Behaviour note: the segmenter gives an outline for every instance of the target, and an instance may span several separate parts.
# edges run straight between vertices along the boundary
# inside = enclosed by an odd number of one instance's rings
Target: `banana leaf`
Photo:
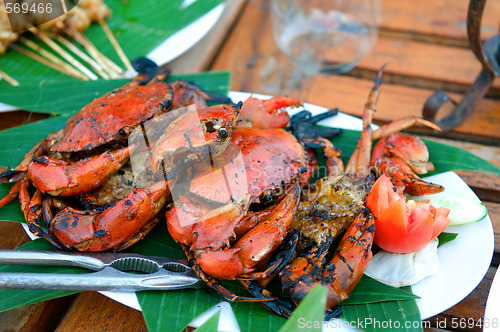
[[[80,109],[94,99],[101,96],[110,91],[123,85],[130,80],[125,79],[113,80],[87,81],[82,82],[78,81],[67,82],[63,84],[59,82],[42,82],[34,84],[32,83],[16,87],[9,86],[0,88],[0,102],[6,104],[18,107],[18,108],[40,113],[45,113],[53,115],[71,115]],[[195,82],[199,87],[214,93],[223,94],[227,94],[227,82],[230,76],[230,72],[208,72],[185,75],[172,75],[168,77],[167,81],[173,81],[177,79],[185,79]]]
[[[188,2],[183,0],[156,1],[152,0],[110,0],[105,2],[113,12],[108,24],[128,58],[132,59],[146,55],[170,36],[193,22],[226,0],[200,0]],[[0,56],[0,67],[21,84],[36,84],[49,81],[60,81],[73,82],[77,80],[39,63],[16,51],[9,49],[4,56]],[[107,38],[99,24],[92,24],[85,34],[100,51],[118,65],[123,66],[116,52]],[[36,40],[30,33],[26,33],[26,37],[36,42],[42,47],[46,48],[43,43]],[[1,79],[0,86],[7,87],[8,83]]]

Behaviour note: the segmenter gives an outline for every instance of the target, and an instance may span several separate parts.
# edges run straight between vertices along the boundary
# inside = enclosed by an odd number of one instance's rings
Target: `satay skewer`
[[[73,44],[67,39],[64,37],[60,35],[55,35],[56,39],[63,45],[66,47],[76,55],[80,57],[80,58],[91,66],[97,73],[100,76],[104,79],[110,79],[111,77],[110,76],[103,67],[103,66],[96,61]]]
[[[105,57],[102,53],[98,51],[96,47],[82,34],[70,29],[65,29],[65,32],[74,40],[84,47],[87,52],[91,55],[93,59],[101,65],[107,72],[111,78],[120,78],[124,71],[110,60]]]
[[[111,31],[107,23],[102,19],[100,19],[99,22],[104,32],[117,53],[119,57],[125,66],[126,69],[133,75],[135,72],[135,70],[131,64],[117,40],[114,35]]]
[[[1,79],[3,79],[9,83],[10,85],[15,86],[19,86],[20,84],[13,78],[2,70],[0,68],[0,75]]]
[[[81,73],[79,72],[75,72],[75,73],[67,71],[66,69],[59,66],[46,59],[35,53],[21,47],[15,44],[10,44],[9,47],[29,57],[34,60],[43,64],[55,70],[78,79],[85,80],[89,80],[89,78]]]
[[[60,55],[72,65],[80,71],[91,80],[98,80],[97,76],[82,64],[79,62],[72,56],[46,35],[35,27],[28,29],[39,38],[58,54]]]
[[[40,56],[44,57],[49,61],[50,61],[54,64],[63,67],[66,71],[71,72],[77,76],[83,74],[69,64],[65,62],[64,61],[53,54],[49,52],[37,44],[30,40],[23,37],[20,37],[19,41],[28,47],[35,52],[38,52]]]

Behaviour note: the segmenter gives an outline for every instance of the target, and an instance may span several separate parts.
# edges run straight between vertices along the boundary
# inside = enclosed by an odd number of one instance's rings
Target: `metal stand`
[[[423,107],[423,117],[426,119],[435,123],[441,127],[443,131],[450,131],[460,124],[475,107],[478,101],[483,98],[492,85],[495,76],[500,76],[500,35],[493,37],[482,44],[480,38],[481,22],[486,0],[470,0],[467,19],[467,29],[469,44],[474,54],[482,65],[482,69],[475,81],[466,92],[460,103],[453,101],[444,91],[439,90],[429,97]],[[447,102],[451,102],[456,105],[450,114],[437,120],[437,114],[442,105]]]

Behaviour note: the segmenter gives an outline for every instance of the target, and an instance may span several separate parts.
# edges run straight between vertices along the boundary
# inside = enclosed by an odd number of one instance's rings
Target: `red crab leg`
[[[396,120],[386,125],[380,127],[372,133],[372,140],[376,140],[386,136],[392,133],[398,132],[405,129],[414,126],[412,125],[420,124],[428,127],[433,129],[437,131],[441,131],[441,128],[435,124],[431,122],[421,118],[413,116],[397,120]]]
[[[30,199],[27,190],[28,182],[25,178],[25,174],[33,158],[41,155],[44,151],[44,146],[48,140],[49,140],[56,134],[53,133],[30,149],[29,153],[26,153],[23,159],[17,167],[12,170],[6,170],[0,174],[0,180],[12,182],[17,181],[11,189],[7,195],[0,200],[0,208],[6,205],[15,199],[19,195],[24,195],[24,197],[19,197],[23,211]],[[19,182],[24,182],[22,184]]]
[[[55,196],[72,196],[90,191],[99,187],[114,173],[122,167],[128,160],[132,147],[128,147],[117,150],[104,152],[100,155],[94,157],[82,159],[76,162],[67,162],[51,158],[44,156],[34,159],[28,170],[29,176],[34,185],[40,190]]]
[[[151,222],[167,200],[169,193],[168,186],[162,181],[143,189],[135,189],[128,195],[101,213],[85,211],[81,211],[68,207],[56,214],[49,227],[50,237],[55,237],[65,248],[72,248],[81,251],[103,251],[117,248],[141,231]]]
[[[333,176],[342,175],[344,172],[344,166],[342,161],[341,156],[342,151],[334,147],[334,146],[328,139],[321,137],[317,138],[313,139],[306,138],[302,140],[302,143],[308,148],[307,152],[309,159],[309,168],[308,172],[311,174],[302,183],[308,183],[317,167],[317,161],[314,155],[314,152],[309,149],[311,148],[322,148],[323,154],[327,169],[328,176]]]
[[[370,158],[371,154],[372,140],[371,138],[372,134],[372,126],[373,115],[375,111],[375,105],[378,99],[378,96],[380,92],[380,87],[383,71],[385,66],[382,66],[377,75],[374,86],[371,91],[364,109],[363,116],[363,129],[356,148],[349,160],[346,167],[346,172],[351,173],[366,175],[369,173]]]
[[[282,110],[287,107],[297,107],[302,106],[302,103],[296,99],[289,97],[275,97],[265,100],[261,100],[256,98],[250,97],[243,104],[241,111],[241,121],[238,127],[253,127],[265,129],[272,128],[284,128],[290,122],[290,115],[285,111]]]
[[[30,198],[28,191],[29,180],[22,178],[13,186],[8,194],[0,200],[0,208],[1,208],[9,203],[19,196],[21,206],[21,210],[22,210],[26,218],[27,212],[27,207],[29,206]]]
[[[4,207],[6,205],[18,197],[20,189],[20,181],[17,181],[12,187],[8,194],[0,200],[0,208]]]
[[[382,67],[377,76],[374,87],[371,91],[363,113],[363,128],[359,142],[346,167],[346,171],[363,176],[370,172],[370,165],[377,165],[376,168],[384,167],[377,172],[384,172],[389,176],[394,184],[402,185],[403,183],[411,187],[406,192],[438,192],[443,190],[441,186],[428,183],[420,179],[411,169],[408,165],[403,166],[403,162],[395,162],[389,165],[386,160],[381,165],[376,162],[384,153],[381,148],[376,146],[374,150],[374,154],[371,158],[372,140],[384,137],[398,131],[418,123],[429,126],[439,131],[439,127],[425,120],[414,117],[411,117],[395,121],[378,129],[373,131],[371,126],[375,109],[374,107],[378,97],[381,81],[381,77],[384,67]],[[433,168],[432,164],[427,163],[428,155],[425,155],[426,147],[424,149],[415,142],[411,142],[408,149],[406,149],[404,159],[411,162],[411,166],[417,168],[429,170]],[[393,150],[404,144],[402,137],[397,135],[395,139],[389,142],[385,141],[389,145],[393,144]],[[422,189],[416,189],[419,185]],[[392,142],[397,139],[399,142]],[[390,176],[389,173],[394,175]]]
[[[324,265],[324,260],[332,239],[320,246],[315,248],[305,257],[297,257],[289,267],[281,272],[283,288],[296,304],[300,303],[312,288],[318,283],[328,287],[327,304],[329,310],[347,298],[350,292],[362,276],[372,256],[371,245],[373,241],[374,223],[374,217],[368,209],[364,209],[357,216],[344,235],[330,263]]]
[[[273,210],[268,216],[267,219],[261,222],[235,243],[231,248],[217,251],[205,251],[199,255],[197,262],[205,272],[215,278],[222,279],[233,279],[242,274],[252,272],[254,266],[258,264],[280,245],[287,233],[288,227],[294,216],[298,206],[300,194],[300,187],[296,184],[287,195]]]

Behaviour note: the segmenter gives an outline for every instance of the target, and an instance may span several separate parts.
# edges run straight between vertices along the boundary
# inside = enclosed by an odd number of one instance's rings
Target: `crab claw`
[[[163,181],[154,184],[144,189],[136,189],[112,206],[101,212],[81,211],[68,207],[58,213],[49,223],[49,228],[56,238],[68,248],[72,248],[82,251],[103,251],[117,248],[124,249],[123,244],[126,243],[138,233],[146,229],[151,230],[150,223],[157,221],[153,219],[166,202],[168,197],[168,187]]]
[[[205,272],[214,277],[220,279],[233,279],[242,274],[252,272],[254,267],[263,260],[280,245],[287,233],[288,227],[294,216],[297,209],[300,195],[300,188],[297,184],[266,218],[253,228],[234,244],[231,248],[217,251],[206,251],[200,254],[197,262]]]
[[[299,100],[289,97],[275,97],[265,100],[261,100],[256,98],[250,97],[243,104],[241,111],[241,122],[239,123],[239,127],[252,127],[265,129],[272,128],[283,128],[287,126],[290,120],[289,114],[282,109],[293,106],[294,107],[302,106],[302,104]]]
[[[380,158],[375,162],[374,167],[375,171],[380,174],[386,174],[391,180],[395,188],[401,193],[404,191],[411,195],[420,195],[438,193],[443,191],[444,187],[440,185],[424,181],[414,173],[410,167],[403,159],[396,157],[387,157],[383,158]]]
[[[68,162],[51,158],[45,156],[34,158],[28,170],[29,176],[35,186],[40,190],[55,196],[72,196],[86,192],[95,189],[104,183],[110,176],[121,168],[128,160],[130,151],[133,147],[128,147],[112,151],[107,151],[99,155],[93,157],[82,159],[76,162]]]
[[[383,157],[398,157],[405,161],[412,169],[416,174],[425,174],[429,171],[434,170],[434,165],[428,161],[429,155],[427,147],[420,137],[416,136],[407,136],[400,133],[393,133],[379,141],[374,147],[372,155],[371,164],[375,164],[376,160]]]

